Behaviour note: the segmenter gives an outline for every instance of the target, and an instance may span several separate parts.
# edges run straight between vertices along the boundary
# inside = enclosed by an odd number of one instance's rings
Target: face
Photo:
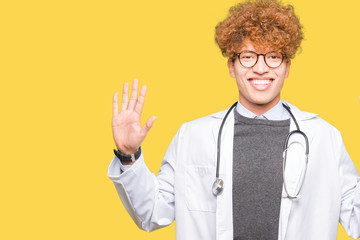
[[[284,80],[288,77],[290,65],[291,64],[290,60],[284,59],[283,63],[278,68],[271,68],[267,66],[262,55],[260,55],[256,64],[252,68],[247,68],[241,65],[237,57],[234,62],[229,58],[228,65],[231,77],[235,78],[236,80],[239,91],[239,100],[242,105],[249,110],[258,115],[263,114],[277,104],[280,99],[280,92],[283,86]],[[271,51],[274,49],[264,49],[264,51],[257,51],[254,45],[249,41],[244,41],[239,52],[246,50],[253,51],[259,53],[266,53]]]

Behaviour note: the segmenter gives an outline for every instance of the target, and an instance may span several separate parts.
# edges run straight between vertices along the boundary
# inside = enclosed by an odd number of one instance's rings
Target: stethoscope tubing
[[[294,199],[300,199],[301,197],[299,194],[302,188],[305,179],[308,161],[309,149],[309,142],[307,137],[305,133],[301,131],[297,121],[291,111],[289,106],[283,103],[283,106],[287,111],[290,115],[296,126],[296,130],[291,131],[287,136],[284,143],[283,150],[283,183],[286,196],[282,196],[285,198]],[[305,170],[301,183],[300,187],[296,194],[294,195],[289,194],[285,178],[285,170],[287,155],[288,145],[290,137],[294,134],[299,134],[303,136],[305,140],[306,145],[305,156],[305,163],[306,161]],[[224,184],[223,180],[219,178],[220,160],[221,144],[221,140],[222,130],[226,120],[231,111],[236,107],[237,103],[236,101],[229,109],[225,115],[220,126],[218,134],[217,151],[216,175],[216,179],[213,185],[212,190],[214,195],[216,196],[222,193]]]
[[[237,103],[236,101],[229,109],[224,117],[224,118],[220,126],[218,135],[217,150],[217,159],[216,178],[220,177],[219,176],[220,157],[221,140],[222,130],[226,120],[232,109],[236,107]]]

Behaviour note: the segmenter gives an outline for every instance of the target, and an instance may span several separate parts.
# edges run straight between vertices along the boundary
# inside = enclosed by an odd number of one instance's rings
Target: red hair
[[[230,8],[228,17],[223,21],[219,23],[216,27],[215,39],[224,56],[232,59],[238,51],[243,41],[248,39],[257,47],[279,51],[287,56],[287,58],[293,58],[300,46],[303,36],[302,27],[295,13],[292,5],[283,5],[277,0],[251,0],[237,5]]]

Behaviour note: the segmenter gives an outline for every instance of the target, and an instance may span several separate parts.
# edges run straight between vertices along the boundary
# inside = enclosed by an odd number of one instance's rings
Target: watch
[[[125,163],[129,163],[133,162],[139,158],[141,154],[141,147],[139,147],[138,151],[136,153],[132,154],[127,154],[123,153],[118,150],[115,149],[113,150],[116,157],[118,157],[121,162]]]

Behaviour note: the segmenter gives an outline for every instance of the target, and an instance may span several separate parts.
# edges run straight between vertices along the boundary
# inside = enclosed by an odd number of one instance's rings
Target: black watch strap
[[[133,162],[139,158],[141,154],[141,147],[139,147],[139,149],[136,153],[132,154],[127,154],[123,153],[118,150],[114,149],[114,152],[115,156],[119,158],[121,162],[125,163],[129,163]]]

